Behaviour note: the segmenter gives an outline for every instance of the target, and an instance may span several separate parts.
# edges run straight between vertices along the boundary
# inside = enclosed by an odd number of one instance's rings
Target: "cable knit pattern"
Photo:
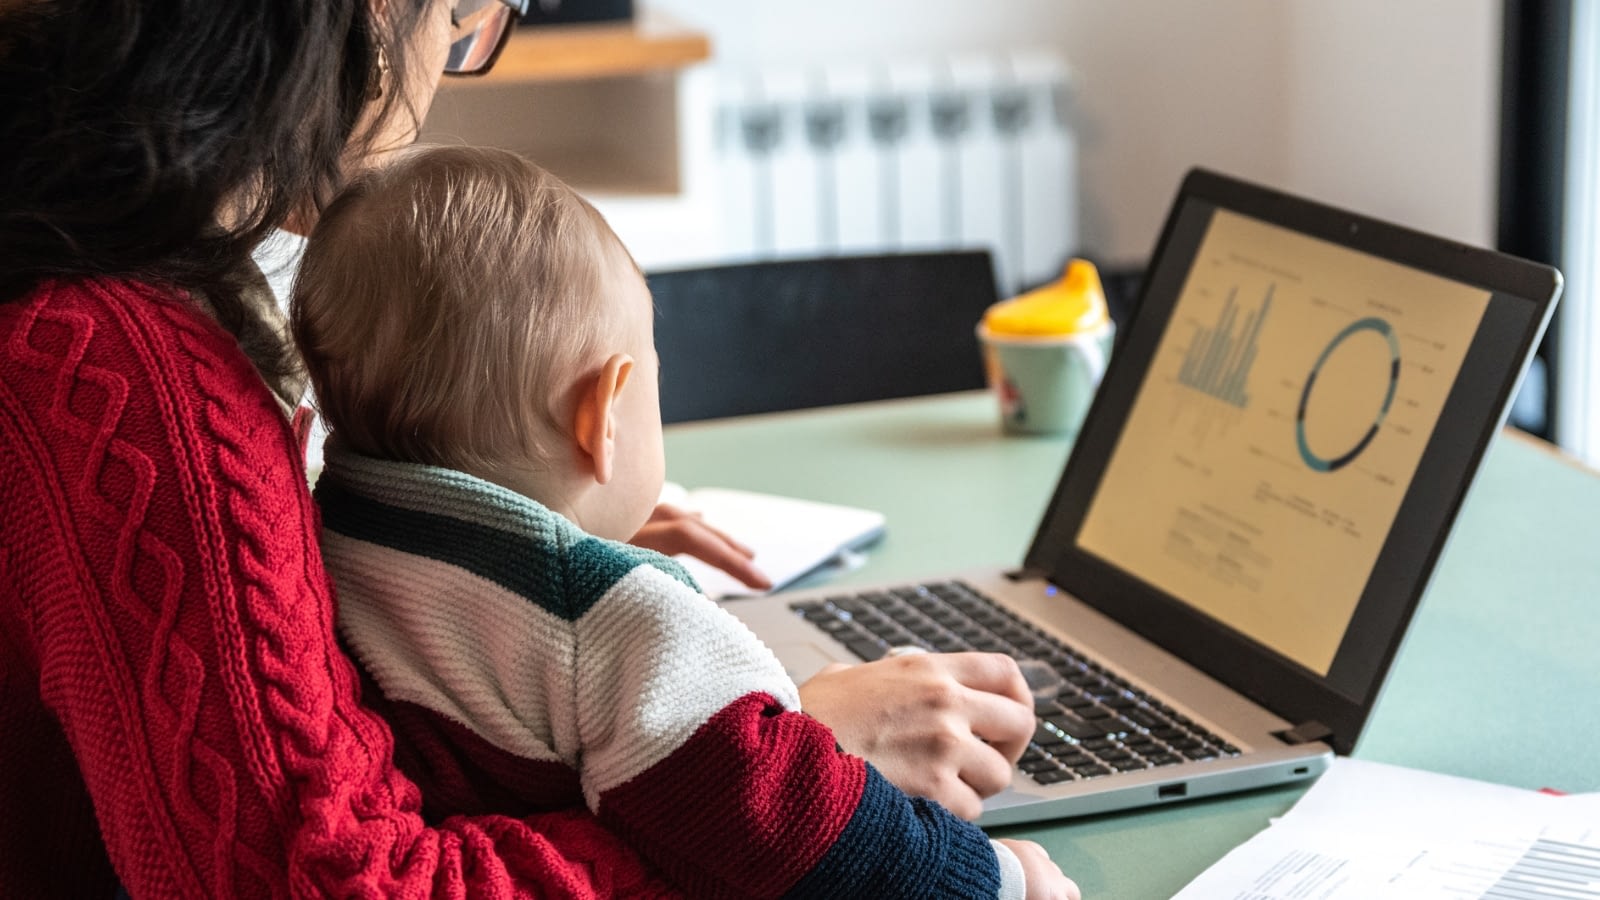
[[[340,632],[377,688],[405,747],[400,761],[431,795],[452,797],[463,806],[440,814],[494,808],[473,790],[485,786],[506,810],[533,810],[558,799],[548,785],[577,786],[588,808],[692,897],[996,897],[1002,870],[983,833],[928,801],[909,799],[859,759],[841,752],[827,728],[799,711],[798,692],[772,653],[743,624],[699,593],[681,566],[658,554],[594,537],[532,500],[461,472],[329,452],[315,493],[323,513],[325,558],[340,591]],[[540,776],[514,784],[505,778],[517,757]],[[1020,870],[1010,867],[1007,888],[1020,888]]]
[[[135,897],[368,896],[646,896],[671,894],[635,854],[584,810],[423,822],[418,789],[393,767],[390,730],[357,702],[357,675],[335,646],[331,593],[316,544],[316,515],[301,472],[295,440],[274,399],[233,340],[186,300],[148,286],[104,280],[46,284],[0,308],[0,648],[0,803],[13,814],[0,824],[0,893],[11,897],[110,897],[118,878]]]

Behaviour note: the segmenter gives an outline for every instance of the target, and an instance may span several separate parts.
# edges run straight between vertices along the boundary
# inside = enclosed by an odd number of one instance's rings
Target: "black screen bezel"
[[[1340,753],[1350,753],[1373,706],[1477,467],[1506,414],[1511,397],[1550,318],[1562,279],[1555,269],[1485,249],[1468,246],[1254,185],[1200,168],[1187,174],[1157,245],[1134,316],[1128,321],[1024,564],[1088,604],[1294,724],[1318,721],[1333,731],[1329,741]],[[1479,326],[1327,676],[1312,671],[1077,546],[1076,538],[1170,318],[1211,215],[1220,208],[1487,291],[1491,296]]]

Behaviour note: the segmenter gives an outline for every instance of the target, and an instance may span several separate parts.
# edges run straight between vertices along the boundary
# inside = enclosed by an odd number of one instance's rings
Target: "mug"
[[[980,322],[977,331],[983,349],[989,385],[996,392],[1000,406],[1002,430],[1014,434],[1051,434],[1076,436],[1107,366],[1114,335],[1114,327],[1109,321],[1094,331],[1058,336],[1015,335],[993,334]]]

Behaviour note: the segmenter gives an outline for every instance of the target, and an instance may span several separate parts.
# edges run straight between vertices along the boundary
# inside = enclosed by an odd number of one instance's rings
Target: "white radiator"
[[[715,151],[723,209],[721,242],[728,258],[748,259],[981,247],[992,251],[1002,295],[1054,278],[1078,247],[1078,199],[1075,145],[1069,119],[1069,74],[1062,60],[1048,55],[996,55],[873,65],[841,65],[720,73],[718,79]]]

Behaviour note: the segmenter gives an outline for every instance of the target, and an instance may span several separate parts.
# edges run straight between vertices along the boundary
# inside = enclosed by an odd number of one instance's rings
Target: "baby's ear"
[[[573,434],[582,453],[591,463],[592,473],[597,483],[605,484],[611,479],[615,464],[616,406],[619,396],[632,372],[634,360],[628,354],[613,354],[603,364],[599,372],[580,388],[574,413]]]

